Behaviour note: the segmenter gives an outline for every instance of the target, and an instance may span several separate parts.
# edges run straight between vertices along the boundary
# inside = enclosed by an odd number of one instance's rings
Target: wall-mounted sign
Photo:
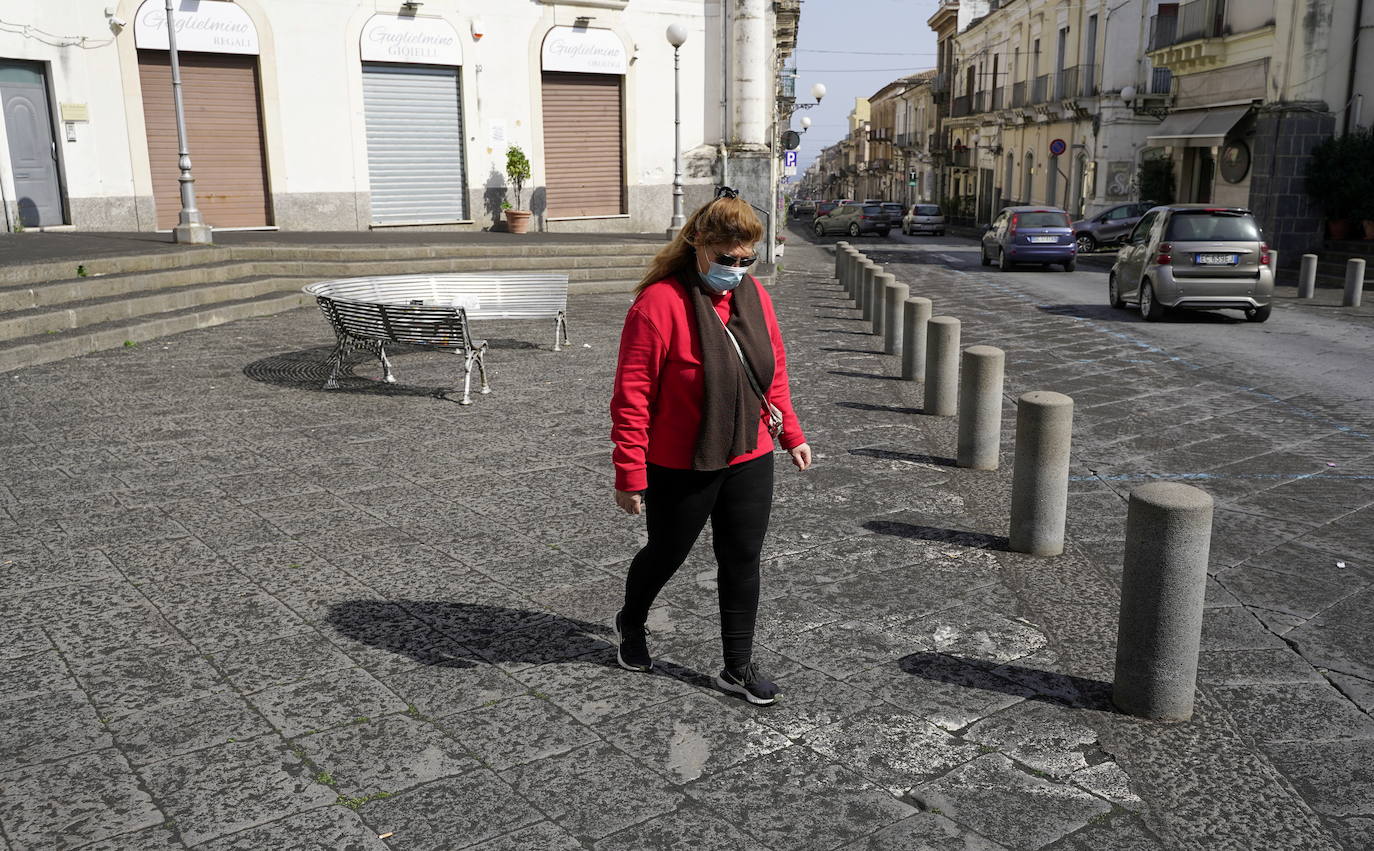
[[[178,51],[185,51],[255,55],[259,53],[258,38],[254,24],[246,12],[236,4],[222,0],[174,0],[174,18]],[[135,46],[142,49],[169,50],[165,0],[144,0],[135,15],[134,24]]]
[[[622,75],[627,72],[628,62],[626,49],[618,36],[610,30],[572,27],[552,27],[545,37],[542,50],[542,68],[546,71],[610,74]]]
[[[462,48],[458,34],[450,24],[442,18],[385,14],[375,14],[364,24],[360,38],[361,61],[395,62],[457,66],[462,64]]]
[[[1049,151],[1052,156],[1058,156],[1063,154],[1067,149],[1067,145],[1063,139],[1053,139],[1049,145]]]
[[[60,116],[62,121],[67,122],[90,122],[88,103],[60,103]]]
[[[1220,173],[1225,180],[1230,183],[1240,183],[1246,178],[1250,165],[1250,152],[1245,142],[1237,140],[1229,143],[1222,149],[1220,156]]]

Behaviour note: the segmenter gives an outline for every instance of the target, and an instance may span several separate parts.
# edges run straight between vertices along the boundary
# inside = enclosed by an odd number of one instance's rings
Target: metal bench
[[[307,285],[303,290],[314,297],[333,328],[337,342],[328,362],[332,368],[324,389],[336,389],[344,358],[355,349],[370,351],[380,359],[385,382],[396,383],[385,349],[387,342],[452,350],[464,357],[464,392],[460,404],[469,405],[472,368],[476,364],[481,380],[479,393],[490,393],[485,370],[486,341],[473,338],[470,322],[482,319],[554,319],[554,351],[567,344],[566,311],[568,280],[567,274],[482,272],[369,277],[332,280]]]

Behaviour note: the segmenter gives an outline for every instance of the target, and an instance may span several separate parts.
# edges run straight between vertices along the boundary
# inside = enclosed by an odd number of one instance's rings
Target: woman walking
[[[751,660],[758,601],[760,556],[772,506],[774,436],[800,471],[809,468],[812,455],[791,405],[783,344],[769,295],[746,270],[756,259],[754,248],[764,231],[750,205],[722,186],[715,199],[692,214],[676,238],[654,258],[625,320],[611,407],[616,503],[631,515],[647,510],[647,544],[635,556],[628,571],[624,604],[615,619],[619,664],[628,670],[649,671],[652,667],[645,624],[654,599],[684,561],[709,518],[717,563],[724,666],[716,685],[759,705],[775,702],[780,690]]]

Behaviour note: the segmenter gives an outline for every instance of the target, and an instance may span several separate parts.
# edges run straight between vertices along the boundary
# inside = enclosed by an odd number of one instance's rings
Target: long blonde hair
[[[635,289],[636,295],[651,284],[695,268],[694,254],[696,245],[726,245],[755,244],[764,237],[763,225],[747,201],[725,194],[700,207],[689,216],[679,234],[653,258],[644,277]]]

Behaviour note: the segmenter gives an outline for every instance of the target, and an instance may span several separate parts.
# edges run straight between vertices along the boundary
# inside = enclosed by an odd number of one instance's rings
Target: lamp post
[[[685,43],[688,34],[686,28],[678,23],[673,23],[666,30],[667,41],[673,47],[674,69],[674,151],[673,212],[667,234],[669,239],[675,238],[685,224],[683,198],[681,148],[680,129],[681,125],[680,108],[680,47]]]
[[[179,148],[178,160],[181,207],[178,224],[174,230],[174,238],[177,243],[208,244],[212,242],[211,228],[204,223],[196,206],[194,185],[185,124],[174,17],[174,0],[165,0],[165,17],[168,40],[175,115]]]

